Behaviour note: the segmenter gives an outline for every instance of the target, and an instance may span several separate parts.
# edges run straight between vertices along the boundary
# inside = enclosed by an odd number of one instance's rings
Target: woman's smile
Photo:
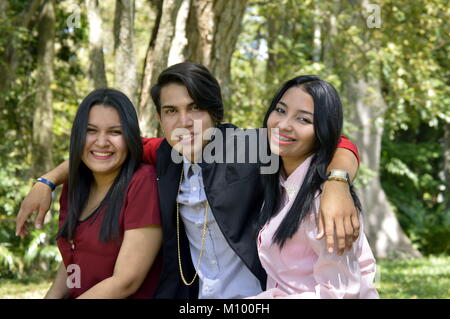
[[[100,160],[106,160],[111,159],[114,154],[114,152],[102,151],[91,151],[90,154],[91,154],[93,158]]]
[[[281,144],[282,145],[289,145],[296,142],[297,140],[293,138],[283,134],[274,132],[272,135],[272,139],[277,143]]]

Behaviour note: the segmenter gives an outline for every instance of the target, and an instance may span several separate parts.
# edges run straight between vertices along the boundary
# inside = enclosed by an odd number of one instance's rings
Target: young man
[[[266,277],[258,258],[256,247],[256,217],[263,203],[263,191],[260,179],[261,159],[255,162],[220,161],[207,159],[205,155],[207,148],[214,158],[230,158],[225,155],[232,153],[234,160],[240,138],[246,139],[241,130],[237,130],[232,134],[227,134],[227,129],[237,129],[230,124],[220,124],[223,118],[223,107],[219,83],[203,65],[185,62],[170,67],[161,73],[156,84],[152,89],[152,95],[165,139],[144,139],[145,161],[156,162],[163,233],[163,250],[164,260],[163,269],[156,298],[240,298],[255,295],[264,290]],[[325,216],[321,225],[326,229],[328,245],[333,248],[334,226],[338,237],[338,253],[349,247],[360,229],[353,203],[346,183],[332,181],[325,183],[321,206]],[[17,231],[19,235],[25,234],[24,223],[32,211],[39,210],[39,223],[49,208],[49,186],[36,184],[23,203],[17,219]],[[336,154],[328,170],[340,168],[347,171],[352,179],[356,174],[358,163],[352,152],[341,148]],[[67,164],[63,164],[42,177],[56,184],[63,183],[67,175]],[[342,146],[357,151],[352,144],[344,140]],[[244,142],[244,152],[249,155],[251,143]],[[182,155],[181,161],[175,160],[177,153]]]

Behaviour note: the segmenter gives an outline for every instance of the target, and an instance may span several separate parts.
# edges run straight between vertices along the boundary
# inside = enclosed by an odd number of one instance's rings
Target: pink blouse
[[[308,170],[312,157],[311,155],[286,180],[280,175],[281,194],[282,192],[281,210],[263,227],[258,236],[257,242],[259,257],[263,266],[267,273],[267,290],[253,298],[300,298],[304,299],[317,298],[359,298],[372,299],[379,298],[377,291],[373,286],[376,268],[374,257],[370,248],[361,221],[361,234],[356,242],[354,242],[351,250],[339,256],[334,253],[328,253],[326,246],[326,239],[316,240],[317,232],[316,221],[317,213],[309,215],[302,223],[294,236],[286,241],[282,249],[272,241],[275,232],[292,205]],[[320,201],[320,195],[315,202],[318,209]]]

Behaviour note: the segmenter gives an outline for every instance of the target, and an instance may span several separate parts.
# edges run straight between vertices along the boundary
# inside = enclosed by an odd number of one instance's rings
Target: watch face
[[[346,171],[340,170],[332,170],[328,177],[335,177],[344,178],[348,180],[349,180],[349,175]]]

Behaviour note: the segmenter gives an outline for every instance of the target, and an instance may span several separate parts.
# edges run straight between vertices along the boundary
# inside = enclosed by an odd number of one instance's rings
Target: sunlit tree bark
[[[446,193],[449,194],[450,192],[450,123],[446,123],[444,126],[444,136],[442,141],[442,145],[444,150],[444,179],[446,187]],[[447,209],[450,210],[450,198],[447,198]]]
[[[134,30],[135,8],[135,0],[116,0],[115,16],[114,25],[115,71],[114,86],[126,94],[135,105],[136,101],[137,81],[136,66],[136,60],[134,44]]]
[[[185,60],[184,56],[184,52],[188,41],[186,35],[186,26],[190,5],[190,0],[182,0],[182,3],[178,12],[177,16],[175,29],[175,33],[173,38],[168,60],[168,65],[171,65],[182,62]]]
[[[224,0],[192,0],[186,30],[188,41],[185,56],[187,60],[197,62],[206,65],[218,79],[222,89],[222,93],[225,101],[230,99],[231,92],[230,83],[231,79],[230,66],[231,60],[241,28],[241,24],[248,0],[236,0],[231,2]]]
[[[152,2],[156,11],[157,15],[151,38],[149,44],[144,65],[144,72],[141,87],[141,91],[138,108],[140,124],[142,132],[145,136],[158,136],[158,122],[156,116],[156,110],[151,100],[150,91],[152,86],[156,81],[159,74],[166,68],[173,37],[175,32],[176,17],[181,4],[182,0],[157,0]]]
[[[45,0],[39,19],[38,31],[37,82],[36,80],[37,88],[35,100],[35,108],[33,120],[33,164],[32,171],[35,177],[48,171],[53,167],[52,150],[52,135],[53,113],[52,109],[53,103],[53,96],[51,87],[54,77],[54,67],[55,25],[55,19],[54,4],[53,0]]]
[[[347,101],[352,109],[350,120],[357,128],[353,135],[354,140],[358,146],[362,163],[372,170],[375,175],[359,192],[363,207],[364,222],[366,227],[366,234],[377,257],[401,256],[399,257],[413,256],[417,257],[421,254],[412,247],[411,242],[401,228],[380,182],[380,167],[381,141],[383,133],[383,120],[387,107],[383,98],[379,79],[373,77],[369,82],[362,73],[348,79],[344,87],[344,93]]]
[[[96,89],[108,87],[105,69],[105,64],[103,50],[103,40],[102,19],[100,13],[98,0],[85,0],[85,3],[87,11],[89,28],[89,70],[90,86]]]
[[[379,45],[370,35],[363,14],[354,13],[349,23],[360,30],[358,41],[347,35],[339,41],[331,41],[328,54],[334,54],[335,66],[341,74],[344,101],[348,103],[347,114],[349,120],[356,128],[352,135],[359,149],[362,163],[374,173],[374,177],[359,192],[363,207],[363,213],[367,236],[376,256],[381,257],[398,256],[403,257],[420,256],[419,251],[414,248],[411,242],[402,229],[383,189],[380,182],[380,167],[381,145],[384,125],[383,121],[387,108],[382,92],[380,66],[368,59],[369,54],[379,49]],[[358,2],[360,6],[355,8],[362,10],[366,7],[366,0]],[[342,31],[338,29],[334,36],[339,37]],[[333,46],[333,43],[339,43],[339,46]],[[357,12],[353,7],[353,12]]]
[[[11,35],[11,39],[0,52],[0,110],[4,107],[6,93],[16,77],[16,70],[18,61],[16,48],[20,47],[21,39],[12,34]],[[10,2],[3,0],[0,3],[0,23],[6,24],[7,20],[12,19],[11,24],[16,28],[26,27],[31,29],[32,25],[32,21],[43,1],[44,0],[35,0],[31,1],[24,11],[20,15],[13,17],[8,17],[7,12],[10,7]]]

